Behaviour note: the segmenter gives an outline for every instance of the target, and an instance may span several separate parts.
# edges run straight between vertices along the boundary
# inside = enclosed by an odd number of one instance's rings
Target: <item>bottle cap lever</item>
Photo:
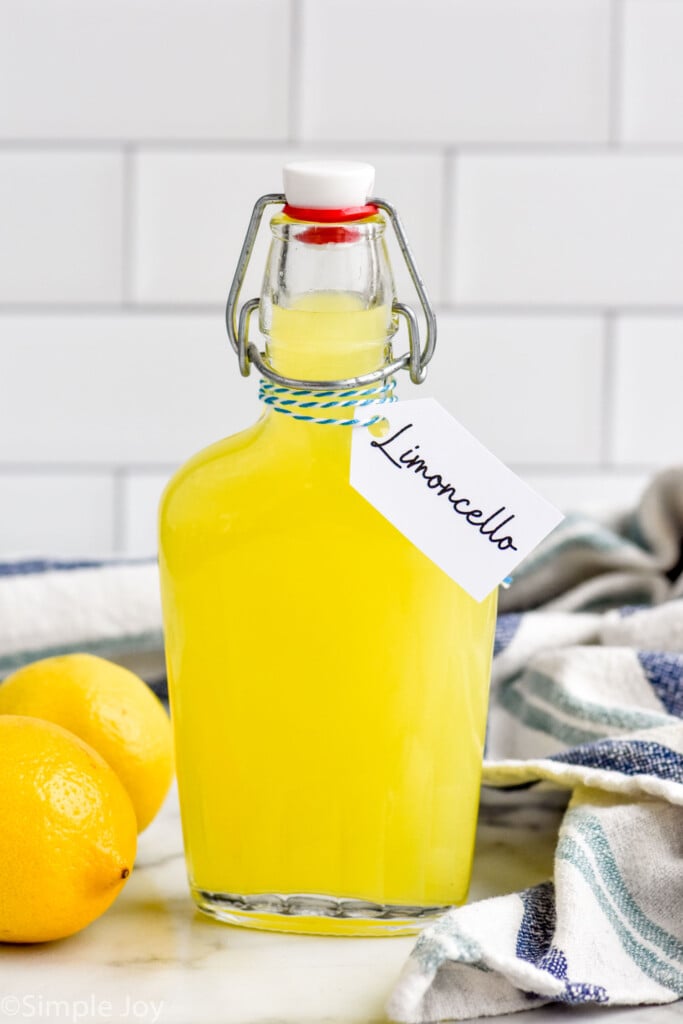
[[[286,205],[287,199],[283,193],[272,193],[259,197],[253,209],[227,300],[226,311],[226,324],[229,340],[237,355],[241,374],[249,377],[251,365],[255,366],[261,375],[272,382],[291,388],[305,388],[311,390],[344,389],[360,387],[387,378],[402,369],[408,369],[413,383],[421,384],[426,376],[426,368],[434,353],[436,342],[436,318],[417,268],[402,224],[394,205],[380,198],[371,198],[366,201],[386,213],[392,225],[404,260],[419,298],[426,320],[425,348],[421,348],[417,316],[411,307],[395,300],[391,309],[406,321],[410,351],[372,372],[346,379],[318,381],[301,380],[280,375],[268,364],[265,354],[248,338],[251,315],[259,308],[259,298],[252,298],[246,301],[237,315],[237,307],[241,290],[264,212],[269,205]]]

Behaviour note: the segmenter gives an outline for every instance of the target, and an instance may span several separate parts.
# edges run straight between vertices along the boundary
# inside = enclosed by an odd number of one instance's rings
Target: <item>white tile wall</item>
[[[20,150],[0,150],[0,302],[16,303],[119,302],[122,296],[123,156],[116,152]]]
[[[429,378],[424,386],[400,386],[405,398],[431,393],[502,459],[516,465],[597,465],[600,459],[603,326],[598,317],[560,317],[445,316],[440,318],[437,350]]]
[[[491,447],[562,507],[629,504],[656,467],[683,459],[679,382],[683,365],[683,126],[683,0],[284,0],[53,0],[3,0],[0,11],[0,554],[20,549],[50,553],[151,552],[155,542],[156,505],[163,482],[185,455],[256,417],[255,382],[239,378],[223,329],[222,308],[252,203],[261,192],[280,190],[279,167],[285,158],[326,155],[369,159],[377,166],[377,192],[397,202],[440,317],[440,346],[425,392],[435,394]],[[244,294],[258,290],[266,239],[264,234]],[[400,296],[412,297],[393,246]]]
[[[563,473],[538,471],[521,473],[526,482],[559,508],[566,512],[577,512],[588,515],[603,515],[631,509],[641,496],[649,480],[648,473],[606,471]]]
[[[458,303],[533,304],[593,306],[674,305],[683,301],[683,204],[682,200],[683,156],[630,154],[543,154],[508,156],[463,154],[457,161],[452,233],[455,239],[455,271],[451,280],[451,298]]]
[[[204,446],[243,427],[259,413],[255,379],[243,381],[218,316],[124,315],[6,316],[0,320],[0,359],[5,368],[0,416],[0,463],[77,464],[115,467],[179,462]]]
[[[54,473],[5,472],[2,476],[2,500],[0,504],[0,536],[2,540],[2,552],[26,555],[83,556],[102,555],[111,552],[114,541],[114,483],[112,477],[100,472],[89,474],[68,472]]]
[[[303,77],[301,120],[305,139],[410,140],[439,143],[465,141],[604,142],[608,131],[609,0],[422,0],[418,3],[404,0],[324,0],[304,0]]]
[[[172,469],[160,472],[129,472],[123,480],[123,524],[121,542],[121,552],[132,557],[143,557],[155,552],[157,544],[157,511],[162,492],[172,473]]]
[[[177,0],[163,5],[155,0],[111,0],[95,4],[90,0],[3,0],[0,10],[0,137],[19,139],[51,139],[284,138],[286,134],[289,5],[278,0]]]
[[[678,0],[626,0],[624,7],[623,98],[622,130],[624,139],[629,142],[683,143],[683,120],[673,112],[680,112],[683,104],[683,6]]]
[[[614,457],[618,464],[640,463],[648,465],[683,464],[683,402],[681,398],[681,382],[683,378],[683,318],[643,318],[624,318],[618,325],[616,339],[617,350],[616,395],[614,426]]]
[[[237,255],[256,196],[281,189],[281,169],[284,162],[297,157],[297,151],[291,147],[234,152],[198,151],[140,151],[133,164],[135,247],[133,261],[133,299],[139,303],[199,303],[224,304]],[[376,165],[378,191],[389,196],[399,206],[421,270],[437,299],[440,295],[442,246],[443,162],[437,155],[373,151],[364,146],[361,150],[336,147],[333,156],[362,158]],[[265,224],[243,293],[245,297],[259,293],[270,234]],[[395,246],[391,246],[398,287],[405,293],[409,280]],[[324,155],[320,150],[307,149],[307,155],[318,157]]]

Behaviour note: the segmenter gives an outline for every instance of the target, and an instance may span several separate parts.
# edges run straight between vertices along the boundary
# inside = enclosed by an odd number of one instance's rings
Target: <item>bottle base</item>
[[[274,894],[242,895],[212,892],[192,887],[192,896],[199,909],[213,918],[228,924],[260,930],[326,935],[365,936],[415,935],[431,921],[448,910],[450,906],[437,906],[383,905],[357,899],[340,899],[324,895],[300,894],[285,896]]]

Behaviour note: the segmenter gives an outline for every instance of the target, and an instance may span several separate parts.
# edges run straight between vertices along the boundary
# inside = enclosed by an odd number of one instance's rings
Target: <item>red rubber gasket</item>
[[[357,220],[374,216],[378,214],[378,208],[371,203],[360,207],[352,207],[332,209],[322,209],[297,207],[286,204],[283,209],[283,213],[292,219],[317,223],[340,223]]]
[[[357,228],[334,224],[312,224],[296,236],[297,241],[316,245],[347,243],[357,241],[362,235]]]

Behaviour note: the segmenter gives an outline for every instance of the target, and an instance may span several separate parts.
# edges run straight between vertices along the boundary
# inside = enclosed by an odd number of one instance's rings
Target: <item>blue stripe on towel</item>
[[[108,567],[151,564],[156,562],[156,558],[116,558],[103,560],[89,559],[72,560],[38,559],[19,560],[4,562],[0,562],[0,577],[41,574],[49,572],[68,571],[83,569],[94,569]]]
[[[683,654],[654,651],[638,651],[637,656],[649,682],[658,698],[669,713],[683,719]]]
[[[605,739],[592,743],[588,743],[551,756],[548,760],[617,772],[628,776],[649,775],[661,779],[683,783],[683,756],[667,747],[652,741]]]
[[[624,619],[645,610],[649,610],[650,606],[643,604],[627,604],[620,607],[616,610],[620,618]]]
[[[515,635],[523,617],[521,613],[510,613],[500,615],[497,620],[496,625],[494,648],[494,658],[510,644]]]
[[[567,957],[562,949],[552,944],[556,925],[555,888],[552,882],[547,882],[526,890],[520,894],[524,907],[524,913],[516,939],[516,956],[565,983],[564,993],[554,997],[554,1001],[572,1004],[609,1002],[606,988],[590,983],[569,981]]]
[[[517,936],[516,945],[516,956],[537,966],[550,949],[556,925],[555,891],[553,882],[549,881],[519,893],[524,907],[524,912]]]

